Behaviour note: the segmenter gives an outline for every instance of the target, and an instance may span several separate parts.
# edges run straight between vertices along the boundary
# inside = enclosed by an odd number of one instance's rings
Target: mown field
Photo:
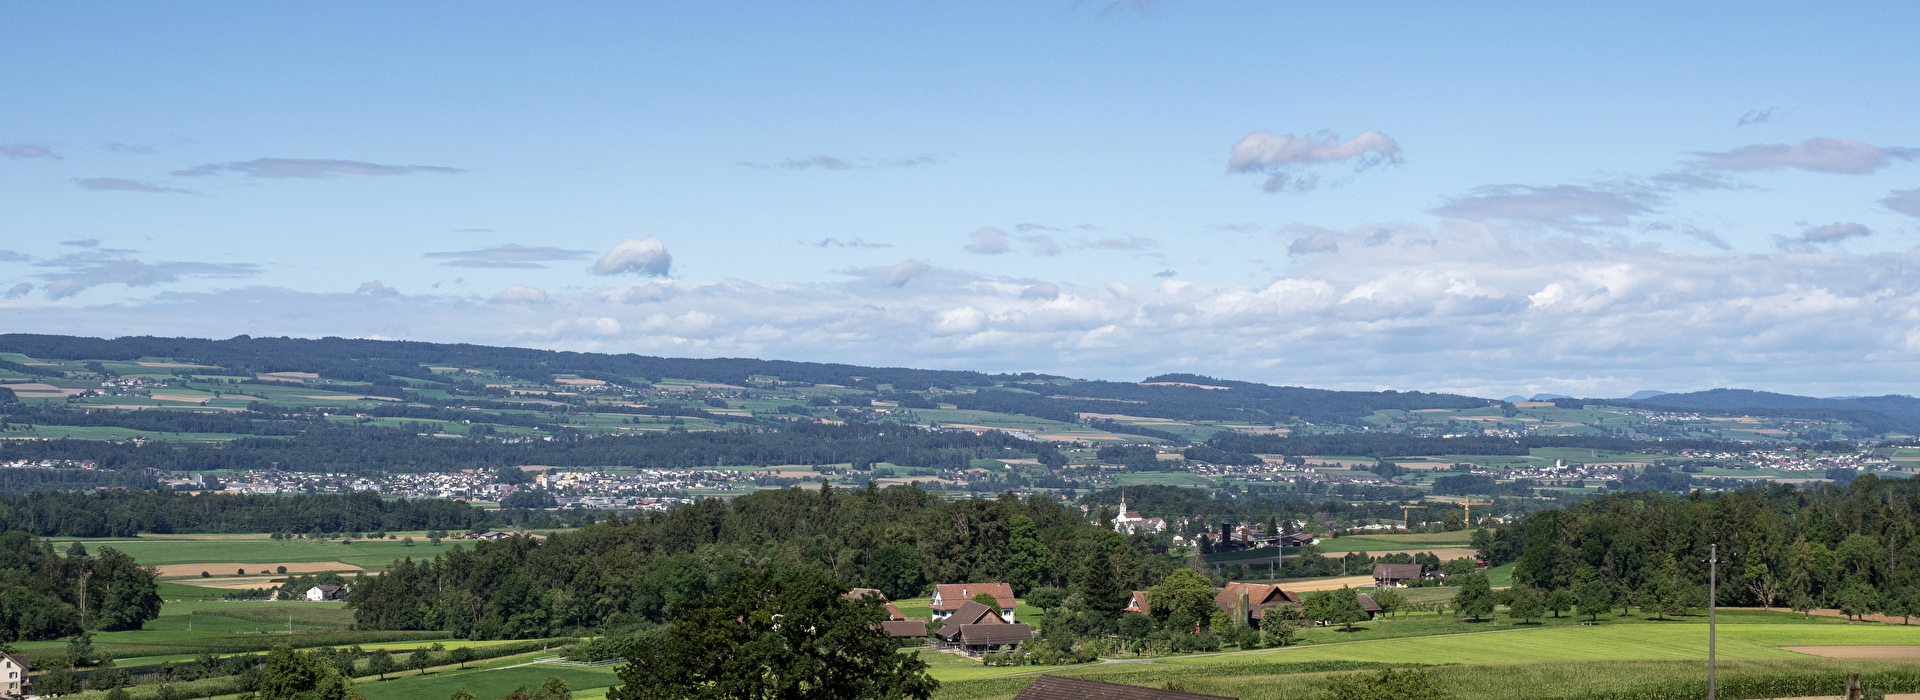
[[[134,557],[140,564],[159,566],[178,564],[221,563],[250,563],[250,575],[258,566],[302,562],[341,562],[377,572],[400,558],[429,559],[460,541],[448,540],[437,546],[430,544],[422,532],[395,533],[394,537],[414,537],[414,546],[407,546],[397,539],[355,541],[344,545],[340,541],[274,540],[268,535],[149,535],[133,538],[81,539],[90,550],[111,547]],[[64,548],[74,538],[48,538],[57,547]],[[234,570],[209,572],[216,576],[233,576]]]
[[[1503,630],[1309,644],[1281,649],[1174,657],[1146,662],[1021,669],[1090,677],[1105,681],[1162,687],[1171,680],[1194,692],[1236,696],[1245,700],[1318,697],[1328,664],[1365,665],[1443,665],[1433,670],[1452,691],[1454,700],[1565,697],[1682,682],[1703,675],[1707,628],[1697,617],[1683,621],[1577,625],[1509,626]],[[1791,613],[1743,613],[1725,616],[1718,636],[1723,679],[1804,671],[1837,674],[1853,671],[1914,670],[1913,663],[1830,660],[1779,649],[1783,646],[1850,645],[1920,645],[1920,627],[1801,620]],[[991,677],[979,667],[935,667],[935,676],[947,679],[937,697],[949,700],[984,700],[1010,697],[1031,681],[1031,677]],[[1395,622],[1367,623],[1383,629]]]

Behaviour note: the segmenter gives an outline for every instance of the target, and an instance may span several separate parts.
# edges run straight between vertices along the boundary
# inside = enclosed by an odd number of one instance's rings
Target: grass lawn
[[[135,538],[82,539],[90,551],[111,547],[132,556],[142,565],[217,563],[242,563],[261,565],[302,562],[338,562],[356,565],[371,571],[379,571],[400,558],[429,559],[453,546],[452,541],[435,547],[417,533],[410,533],[416,540],[415,546],[407,546],[396,540],[358,540],[349,546],[338,541],[274,540],[265,535],[193,536],[147,535]],[[60,549],[74,538],[49,538]],[[212,571],[216,575],[232,575],[233,571]],[[263,576],[261,588],[276,584],[267,584]],[[191,585],[190,579],[178,582]]]
[[[1425,548],[1446,549],[1471,547],[1471,530],[1439,533],[1364,535],[1353,535],[1316,540],[1315,544],[1324,552],[1331,553],[1411,550]]]
[[[539,664],[528,666],[491,669],[445,670],[421,676],[413,671],[387,680],[361,679],[356,681],[355,688],[369,700],[389,700],[436,699],[449,697],[456,689],[466,688],[478,698],[498,698],[522,687],[532,692],[548,677],[560,677],[575,692],[575,698],[583,697],[577,692],[583,689],[607,688],[620,683],[614,672],[619,666],[584,668]]]

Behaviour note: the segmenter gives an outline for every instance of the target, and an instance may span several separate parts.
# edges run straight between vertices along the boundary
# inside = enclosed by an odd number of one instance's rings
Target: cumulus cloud
[[[844,248],[867,249],[889,248],[894,247],[893,244],[869,242],[857,237],[852,239],[842,240],[835,237],[827,237],[815,242],[802,241],[801,245],[819,248]]]
[[[228,172],[239,172],[251,177],[280,179],[287,178],[300,178],[313,179],[334,177],[340,175],[357,175],[376,176],[421,173],[456,174],[464,171],[453,167],[418,165],[393,165],[347,160],[325,159],[260,158],[250,161],[206,164],[170,173],[176,176],[197,177],[217,175]]]
[[[78,184],[84,189],[100,191],[127,191],[157,193],[190,193],[186,190],[169,188],[146,182],[120,178],[100,177],[77,180]]]
[[[1279,275],[1256,284],[1205,283],[1174,279],[1072,284],[936,268],[917,261],[851,271],[841,282],[794,284],[678,280],[549,294],[546,305],[488,304],[486,296],[410,294],[368,305],[366,295],[301,293],[258,286],[211,292],[164,292],[132,302],[8,306],[8,329],[16,332],[153,334],[225,337],[233,335],[370,336],[688,357],[778,357],[821,361],[1136,378],[1169,371],[1192,371],[1264,382],[1364,389],[1387,387],[1504,396],[1517,384],[1537,385],[1532,391],[1579,395],[1623,395],[1651,385],[1674,391],[1736,385],[1810,395],[1886,393],[1889,386],[1920,381],[1920,335],[1911,319],[1920,317],[1920,252],[1808,255],[1681,250],[1612,238],[1508,233],[1495,226],[1446,222],[1435,228],[1383,224],[1320,232],[1340,241],[1339,254],[1299,256]],[[1359,243],[1384,227],[1394,235],[1374,247]]]
[[[611,275],[631,273],[655,277],[665,277],[670,273],[672,258],[663,243],[655,237],[649,236],[643,239],[624,239],[592,265],[591,272],[596,275]]]
[[[1867,226],[1857,223],[1834,223],[1807,228],[1796,236],[1775,236],[1775,245],[1783,251],[1800,252],[1812,252],[1822,245],[1842,242],[1848,239],[1868,236],[1873,233]]]
[[[8,289],[4,296],[8,299],[13,299],[25,296],[33,290],[34,284],[26,282],[21,282]]]
[[[1881,199],[1877,202],[1894,211],[1916,217],[1920,217],[1920,188],[1915,189],[1890,191],[1887,197]]]
[[[1320,178],[1317,174],[1299,175],[1293,172],[1301,167],[1335,163],[1351,163],[1359,170],[1381,164],[1402,162],[1401,149],[1395,140],[1377,131],[1366,131],[1344,141],[1330,131],[1298,136],[1262,130],[1248,134],[1232,146],[1227,172],[1269,174],[1262,188],[1269,192],[1310,190],[1318,186]]]
[[[1490,185],[1477,188],[1462,196],[1451,198],[1444,204],[1428,211],[1442,217],[1471,221],[1501,221],[1537,225],[1575,232],[1587,232],[1596,227],[1619,227],[1628,225],[1632,216],[1649,214],[1666,201],[1664,196],[1648,188],[1627,182],[1597,185],[1559,185],[1539,187],[1524,185]]]
[[[1004,231],[991,227],[983,227],[969,234],[970,242],[962,248],[969,253],[988,255],[997,255],[1010,252],[1011,248],[1008,236]]]
[[[44,145],[32,143],[0,144],[0,154],[13,159],[54,158],[59,158],[55,153]]]
[[[905,168],[936,163],[937,159],[929,155],[887,159],[876,159],[868,158],[850,159],[824,154],[795,159],[791,158],[772,162],[736,162],[738,166],[759,169],[774,169],[799,170],[818,169],[840,171],[868,168],[890,167]]]
[[[1896,160],[1911,161],[1920,156],[1920,148],[1882,147],[1850,139],[1812,138],[1797,144],[1756,144],[1724,152],[1699,152],[1699,166],[1710,169],[1737,171],[1757,171],[1792,168],[1815,172],[1841,174],[1868,174],[1886,167]]]
[[[534,287],[516,284],[506,288],[489,299],[489,303],[500,304],[543,304],[548,302],[548,296],[544,290]]]
[[[530,247],[510,244],[487,248],[463,251],[429,252],[424,257],[449,259],[441,265],[470,268],[547,268],[540,262],[581,259],[590,255],[592,251],[563,249],[555,247]]]
[[[363,283],[356,288],[355,294],[365,294],[380,297],[390,297],[397,296],[401,293],[392,287],[388,287],[378,280],[375,280]]]

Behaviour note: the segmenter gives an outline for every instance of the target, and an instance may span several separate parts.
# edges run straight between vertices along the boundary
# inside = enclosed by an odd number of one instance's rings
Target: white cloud
[[[997,255],[1006,253],[1011,250],[1007,234],[1002,230],[991,227],[983,227],[969,234],[970,242],[962,248],[971,253],[986,255]]]
[[[1337,241],[1334,236],[1328,233],[1315,233],[1293,239],[1288,246],[1288,255],[1293,256],[1310,255],[1312,254],[1338,252],[1339,248]]]
[[[260,158],[251,161],[205,164],[191,168],[172,172],[175,176],[197,177],[218,175],[224,172],[240,172],[252,177],[280,179],[287,178],[301,178],[312,179],[333,177],[339,175],[361,175],[374,176],[419,173],[453,174],[463,172],[461,169],[441,166],[409,165],[392,165],[348,160],[326,159]]]
[[[1911,161],[1920,156],[1920,148],[1882,147],[1850,139],[1812,138],[1797,144],[1756,144],[1724,152],[1703,152],[1693,154],[1701,157],[1700,166],[1716,170],[1753,171],[1792,168],[1816,172],[1842,174],[1861,174],[1872,173],[1889,165],[1895,160]]]
[[[1058,256],[1063,250],[1056,240],[1049,235],[1041,234],[1036,234],[1022,237],[1022,241],[1029,246],[1029,251],[1032,255],[1044,257]]]
[[[670,272],[672,258],[661,241],[655,237],[649,236],[644,239],[623,239],[593,265],[591,270],[594,275],[610,275],[630,273],[656,277],[666,277]]]
[[[1400,145],[1393,139],[1377,131],[1365,131],[1343,142],[1337,135],[1326,131],[1300,136],[1261,130],[1247,135],[1232,146],[1228,168],[1229,173],[1261,173],[1270,175],[1262,188],[1269,192],[1312,190],[1318,186],[1321,178],[1316,174],[1301,176],[1292,172],[1299,167],[1335,163],[1352,162],[1357,170],[1385,163],[1398,163],[1402,161]]]
[[[99,248],[98,239],[81,239],[61,243],[85,250],[34,263],[36,267],[64,269],[35,275],[46,281],[41,287],[52,299],[65,299],[97,286],[117,284],[133,287],[154,286],[176,282],[185,277],[216,278],[237,278],[253,276],[260,272],[260,266],[248,263],[215,263],[184,261],[165,261],[150,263],[129,257],[138,251]]]
[[[6,299],[13,299],[25,296],[31,292],[34,287],[32,283],[26,282],[22,282],[11,286],[4,295]]]
[[[489,299],[489,303],[502,304],[544,304],[549,300],[545,291],[539,288],[516,284],[506,288]]]
[[[1177,369],[1259,381],[1336,387],[1447,390],[1499,396],[1515,385],[1582,386],[1620,396],[1645,387],[1682,390],[1741,385],[1815,395],[1885,392],[1888,385],[1920,381],[1920,293],[1920,250],[1864,255],[1835,250],[1819,255],[1681,251],[1654,244],[1568,236],[1514,235],[1480,223],[1433,227],[1371,225],[1339,230],[1294,230],[1290,238],[1326,236],[1340,246],[1338,255],[1299,255],[1280,277],[1250,285],[1164,280],[1080,285],[980,274],[914,262],[854,270],[837,283],[765,285],[736,281],[670,281],[546,294],[547,304],[488,304],[484,295],[407,295],[368,305],[365,294],[315,294],[260,287],[201,293],[164,292],[144,300],[96,304],[7,301],[9,331],[84,334],[368,336],[701,357],[755,357],[1000,371],[1034,370],[1123,380]],[[1809,240],[1852,240],[1843,230],[1809,227]]]

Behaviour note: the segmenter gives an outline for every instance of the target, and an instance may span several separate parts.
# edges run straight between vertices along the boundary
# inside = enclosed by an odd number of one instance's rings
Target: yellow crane
[[[1473,502],[1470,497],[1464,497],[1461,503],[1465,511],[1464,515],[1467,527],[1472,527],[1473,523],[1471,516],[1471,507],[1478,505],[1483,506],[1494,505],[1490,502]]]
[[[1426,509],[1428,506],[1422,506],[1409,505],[1400,507],[1403,509],[1403,529],[1410,530],[1410,510],[1415,509]]]

